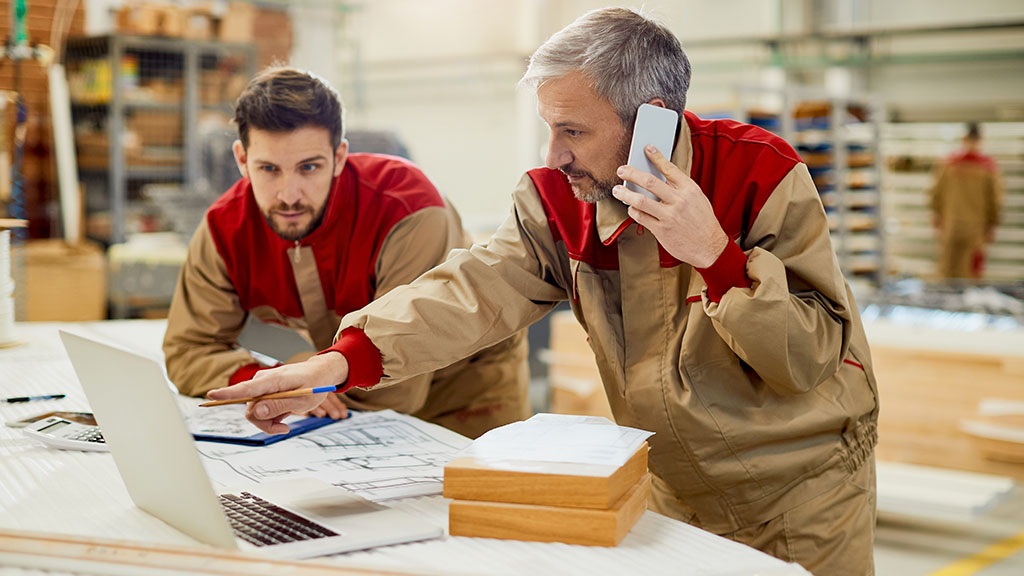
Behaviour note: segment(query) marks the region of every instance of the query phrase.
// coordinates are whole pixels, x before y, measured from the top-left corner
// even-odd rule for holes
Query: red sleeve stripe
[[[862,370],[863,372],[864,368],[863,365],[856,362],[848,359],[844,359],[844,362],[848,364],[852,365]]]
[[[258,371],[269,368],[256,363],[251,363],[241,367],[232,374],[229,378],[228,385],[230,386],[251,380]]]
[[[728,242],[727,246],[723,252],[713,264],[707,268],[695,268],[701,275],[707,285],[709,299],[713,302],[719,302],[726,292],[733,287],[749,287],[751,283],[746,273],[747,256],[735,242]]]
[[[702,297],[701,295],[694,295],[696,296],[691,296],[686,298],[686,302],[687,304],[696,302],[701,301]]]
[[[350,327],[343,330],[337,341],[329,348],[319,353],[338,352],[345,357],[349,364],[349,374],[346,384],[337,392],[343,392],[353,387],[366,388],[376,385],[383,376],[383,372],[381,355],[379,350],[361,329]]]

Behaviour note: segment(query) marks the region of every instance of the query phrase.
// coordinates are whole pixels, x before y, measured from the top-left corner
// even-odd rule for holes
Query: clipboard
[[[310,416],[298,420],[286,421],[290,429],[288,433],[273,435],[261,432],[257,432],[246,436],[215,434],[193,433],[194,440],[203,441],[237,444],[252,446],[266,446],[280,441],[330,424],[339,421],[329,417],[318,418]]]

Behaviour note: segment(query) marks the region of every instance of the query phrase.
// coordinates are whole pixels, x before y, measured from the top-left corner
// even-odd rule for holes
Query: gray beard
[[[572,186],[575,197],[579,200],[586,203],[596,203],[607,198],[611,197],[611,192],[613,187],[621,183],[619,180],[609,181],[602,181],[594,180],[594,186],[586,191],[574,185]]]

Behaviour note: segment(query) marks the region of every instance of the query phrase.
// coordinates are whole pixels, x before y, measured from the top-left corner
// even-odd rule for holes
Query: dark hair
[[[337,149],[343,136],[343,107],[338,93],[324,81],[312,73],[288,67],[271,67],[261,72],[250,81],[236,102],[234,118],[242,145],[248,148],[250,128],[274,132],[287,132],[309,126],[323,127],[329,131],[332,149]]]
[[[978,122],[968,122],[967,125],[967,129],[966,138],[977,140],[981,138],[980,128]]]

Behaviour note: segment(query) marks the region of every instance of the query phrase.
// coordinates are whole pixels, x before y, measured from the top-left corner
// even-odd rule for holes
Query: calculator
[[[110,451],[98,426],[92,426],[70,421],[57,416],[53,416],[39,421],[23,428],[23,432],[28,436],[52,447],[63,449],[91,451]]]

